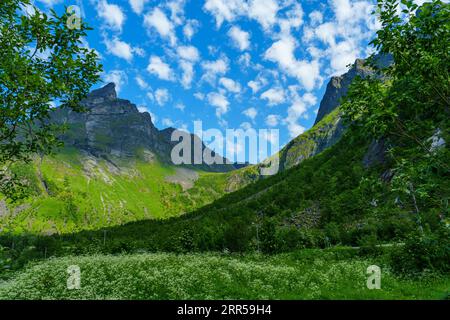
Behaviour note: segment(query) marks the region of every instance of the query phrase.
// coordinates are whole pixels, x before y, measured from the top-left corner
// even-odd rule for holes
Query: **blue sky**
[[[228,128],[279,128],[281,146],[313,125],[320,101],[330,77],[344,73],[347,65],[370,54],[368,43],[374,36],[378,25],[370,13],[373,9],[374,1],[332,0],[325,1],[261,0],[174,0],[163,1],[143,0],[35,0],[35,4],[44,12],[52,7],[59,11],[69,5],[78,5],[82,10],[82,17],[94,30],[89,33],[84,45],[99,51],[104,69],[103,82],[116,82],[120,97],[131,100],[142,111],[149,111],[157,127],[161,129],[170,126],[193,131],[193,120],[203,120],[203,129],[214,128],[224,130]]]

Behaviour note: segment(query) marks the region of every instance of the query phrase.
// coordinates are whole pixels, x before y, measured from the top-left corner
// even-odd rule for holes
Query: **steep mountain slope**
[[[364,65],[365,61],[361,59],[357,59],[348,72],[340,76],[331,78],[327,86],[324,96],[321,101],[316,120],[314,126],[310,129],[292,140],[280,150],[278,154],[264,161],[263,163],[247,167],[237,171],[230,173],[229,186],[230,191],[238,190],[239,188],[264,177],[260,174],[261,168],[267,166],[278,157],[280,171],[286,170],[299,164],[303,161],[316,155],[337,143],[345,131],[345,127],[342,122],[338,108],[342,97],[345,96],[352,81],[356,76],[365,77],[369,75],[373,75],[373,71]],[[378,58],[379,64],[385,64],[390,63],[390,58]]]
[[[90,93],[86,99],[80,103],[87,109],[82,113],[77,113],[65,108],[57,108],[52,115],[52,121],[59,124],[64,124],[68,127],[62,138],[66,146],[72,146],[88,152],[94,156],[107,159],[129,159],[142,154],[149,161],[157,159],[166,164],[172,164],[171,153],[173,147],[179,141],[171,141],[171,136],[176,130],[171,127],[160,131],[154,125],[148,112],[139,112],[136,106],[129,101],[117,97],[114,84],[110,83],[105,86]],[[194,167],[205,171],[224,172],[236,169],[235,165],[219,164],[208,165],[204,162]],[[197,136],[185,132],[177,131],[184,138],[192,138],[192,149],[197,142],[203,152],[206,147]],[[216,154],[216,163],[226,163],[225,159]]]
[[[275,159],[273,157],[260,164],[239,169],[240,165],[219,165],[173,166],[170,155],[175,142],[171,142],[171,136],[175,129],[169,128],[160,131],[153,124],[149,113],[140,113],[130,101],[117,98],[114,84],[109,84],[102,88],[94,91],[82,102],[87,111],[79,114],[60,107],[53,112],[51,121],[66,125],[67,129],[61,137],[66,147],[53,156],[35,160],[34,165],[16,168],[31,184],[32,197],[27,202],[8,207],[3,200],[0,206],[0,227],[4,230],[24,230],[36,232],[57,233],[119,225],[123,223],[145,219],[168,218],[192,211],[221,197],[226,193],[238,190],[249,184],[262,178],[259,170]],[[314,127],[290,142],[279,152],[280,171],[285,171],[316,155],[338,142],[345,130],[339,115],[339,100],[348,89],[351,79],[358,75],[365,76],[371,73],[359,59],[345,75],[330,80],[318,114],[323,116]],[[198,145],[204,146],[197,136],[191,135]],[[226,161],[216,155],[218,162]],[[184,133],[184,137],[189,137],[189,133]]]
[[[179,215],[193,210],[213,201],[224,194],[226,189],[226,172],[242,166],[231,164],[205,164],[175,166],[171,160],[171,152],[174,145],[179,143],[171,141],[172,133],[180,133],[183,137],[192,139],[192,149],[197,143],[204,151],[206,147],[198,137],[172,128],[158,130],[153,124],[149,113],[140,113],[134,104],[127,100],[118,99],[114,84],[109,84],[102,88],[94,91],[82,102],[86,112],[78,113],[62,108],[55,109],[51,115],[51,122],[65,125],[66,129],[61,138],[66,146],[51,156],[37,157],[33,163],[17,165],[12,169],[29,182],[30,198],[20,203],[8,204],[0,198],[0,230],[29,231],[49,234],[67,232],[111,226],[143,219],[160,219]],[[225,159],[216,154],[217,163],[226,163]]]

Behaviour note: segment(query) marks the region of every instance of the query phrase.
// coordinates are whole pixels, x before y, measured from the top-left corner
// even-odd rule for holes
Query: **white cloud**
[[[302,96],[297,93],[298,87],[296,86],[290,86],[289,88],[291,97],[293,101],[291,105],[288,109],[288,113],[287,117],[283,121],[287,127],[292,139],[305,131],[304,127],[298,123],[298,119],[302,116],[304,116],[309,108],[313,106],[317,103],[317,98],[313,95],[311,93],[307,93]]]
[[[226,74],[228,70],[228,59],[226,58],[220,58],[220,59],[213,61],[206,61],[202,63],[202,68],[203,68],[205,72],[202,78],[203,79],[211,83],[215,81],[217,76]]]
[[[186,106],[182,103],[178,103],[173,107],[176,109],[181,110],[179,111],[184,111],[185,107]]]
[[[324,15],[317,10],[310,13],[309,18],[309,26],[305,27],[302,40],[304,44],[309,46],[308,52],[317,58],[326,58],[330,64],[330,68],[326,70],[327,75],[336,75],[341,74],[347,71],[347,65],[353,63],[357,57],[362,57],[366,55],[366,42],[374,36],[374,32],[381,27],[378,18],[371,12],[376,8],[373,2],[361,0],[329,0],[330,6],[333,16],[331,20],[325,21]],[[314,49],[320,46],[321,50]]]
[[[148,72],[157,76],[161,79],[170,81],[174,79],[173,71],[168,64],[164,63],[160,57],[156,56],[151,56],[149,64],[147,68]]]
[[[279,9],[278,3],[274,0],[251,0],[250,3],[248,14],[250,18],[253,18],[259,22],[264,29],[269,29],[274,23],[275,25],[277,13]]]
[[[286,99],[284,91],[282,88],[272,88],[268,90],[261,94],[261,99],[265,99],[268,100],[269,105],[277,105],[285,102]]]
[[[122,41],[117,38],[115,38],[111,40],[107,39],[106,38],[104,42],[107,48],[108,52],[120,58],[124,59],[129,62],[133,59],[133,50],[131,46],[127,43]]]
[[[204,9],[210,13],[214,16],[216,20],[216,25],[218,29],[225,20],[229,22],[234,20],[237,16],[241,15],[246,12],[247,8],[246,2],[239,0],[206,0],[204,7]]]
[[[148,110],[146,106],[138,105],[140,106],[137,106],[138,111],[141,113],[148,112]]]
[[[239,64],[246,68],[250,67],[251,65],[251,57],[249,53],[247,51],[240,56],[238,60]]]
[[[38,0],[38,1],[43,3],[45,5],[49,7],[54,6],[54,5],[62,2],[62,0]]]
[[[265,122],[269,127],[276,127],[278,125],[280,118],[280,116],[278,115],[271,114],[267,116]]]
[[[256,117],[258,113],[256,109],[257,108],[252,107],[250,108],[249,108],[243,111],[242,113],[253,121]]]
[[[144,16],[144,25],[149,28],[154,28],[159,33],[162,38],[169,40],[171,45],[175,45],[177,40],[175,34],[174,28],[175,28],[174,24],[169,20],[163,11],[159,8],[155,8]]]
[[[199,60],[200,57],[197,48],[190,46],[181,46],[177,48],[177,53],[180,59],[179,65],[183,72],[181,82],[182,86],[186,89],[190,88],[193,80],[194,74],[194,63]]]
[[[149,87],[146,81],[139,75],[138,74],[135,78],[136,82],[138,85],[140,89],[144,90],[148,88]]]
[[[132,9],[136,14],[140,15],[143,11],[145,6],[148,1],[149,0],[129,0],[129,3]]]
[[[171,119],[167,118],[163,118],[162,120],[162,124],[167,127],[172,127],[174,126],[174,122]]]
[[[126,73],[122,70],[113,70],[108,73],[104,75],[104,81],[107,83],[113,82],[116,86],[116,92],[119,93],[124,85],[128,82],[128,78]]]
[[[156,124],[158,120],[158,118],[155,114],[148,110],[146,111],[150,114],[151,118],[153,124]]]
[[[195,62],[199,60],[200,56],[198,51],[196,47],[192,46],[179,46],[177,49],[177,53],[179,57],[183,59],[188,61]]]
[[[182,86],[186,89],[189,89],[193,80],[194,76],[194,68],[193,63],[186,61],[182,60],[181,62],[180,60],[180,66],[183,72],[182,76],[181,81]]]
[[[170,99],[170,95],[167,89],[157,89],[155,92],[154,96],[156,100],[157,103],[161,106],[165,105]]]
[[[216,108],[216,116],[219,118],[224,114],[228,112],[229,106],[229,102],[225,96],[219,93],[216,93],[212,92],[207,95],[208,103],[212,106]]]
[[[103,19],[108,27],[113,30],[117,31],[121,31],[126,17],[121,8],[121,7],[115,4],[110,4],[105,0],[100,0],[97,5],[97,12],[99,16]]]
[[[259,75],[256,79],[248,82],[247,85],[251,88],[253,93],[255,94],[256,93],[263,87],[268,83],[267,79]]]
[[[309,15],[310,23],[313,27],[319,25],[317,24],[321,24],[323,21],[323,14],[319,11],[317,10],[313,10]]]
[[[194,97],[201,101],[203,101],[205,99],[205,95],[204,94],[200,92],[196,92],[195,94],[194,92]]]
[[[199,24],[199,23],[197,20],[193,19],[192,20],[188,20],[183,28],[183,33],[186,38],[190,41],[194,35],[197,31]]]
[[[248,130],[252,128],[252,124],[248,122],[242,122],[240,125],[241,128],[245,130]]]
[[[234,26],[229,30],[228,35],[230,36],[234,43],[236,47],[237,47],[242,51],[244,51],[249,48],[250,44],[250,34],[247,32],[240,29],[239,27]]]
[[[286,72],[289,75],[295,77],[299,80],[306,90],[312,91],[321,80],[319,62],[315,60],[309,62],[305,60],[297,60],[294,55],[294,51],[296,47],[295,41],[291,36],[286,36],[277,41],[265,52],[264,57],[266,59],[277,63],[282,71]]]
[[[241,92],[241,88],[240,84],[233,80],[225,77],[222,77],[219,81],[220,84],[226,89],[230,92],[235,93],[239,93]]]
[[[283,34],[290,34],[292,28],[293,29],[298,29],[303,23],[303,15],[304,13],[302,8],[300,4],[296,2],[294,2],[291,8],[287,11],[286,15],[287,17],[286,18],[278,19],[278,23],[280,27],[282,35]]]

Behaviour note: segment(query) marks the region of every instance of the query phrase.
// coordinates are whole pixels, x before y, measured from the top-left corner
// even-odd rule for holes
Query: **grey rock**
[[[347,93],[350,85],[355,78],[355,77],[359,76],[363,78],[370,76],[376,75],[375,71],[367,65],[366,60],[362,59],[357,59],[348,72],[340,76],[335,76],[331,78],[328,84],[323,98],[320,104],[319,110],[314,124],[316,124],[340,105],[341,100]],[[381,55],[376,55],[373,61],[377,68],[383,69],[393,64],[393,56],[386,54]],[[378,77],[382,77],[382,75],[377,75]]]
[[[438,128],[430,139],[431,144],[430,149],[431,152],[433,152],[446,146],[446,143],[443,137],[442,136],[442,131]]]
[[[65,144],[88,152],[95,157],[108,159],[112,157],[129,159],[135,157],[140,157],[145,161],[153,161],[157,158],[164,163],[171,163],[171,151],[176,142],[171,142],[171,135],[177,129],[169,128],[160,131],[154,125],[148,112],[139,112],[136,105],[127,100],[118,98],[113,83],[109,83],[105,86],[90,93],[81,103],[86,111],[79,113],[63,107],[55,109],[51,115],[52,121],[59,124],[66,124],[69,128],[61,137]],[[231,164],[219,165],[208,165],[204,163],[194,167],[209,171],[228,171],[236,168]],[[203,150],[207,147],[200,141]],[[200,139],[196,136],[192,135],[192,139]]]
[[[316,118],[315,123],[316,124],[340,105],[341,98],[347,94],[350,85],[353,80],[356,76],[365,77],[369,75],[373,74],[373,72],[369,67],[365,66],[365,60],[361,59],[357,59],[353,65],[348,72],[340,76],[335,76],[331,78],[328,84],[323,98],[320,104],[319,110]]]
[[[378,140],[373,140],[369,146],[368,150],[364,156],[363,160],[363,164],[365,168],[368,168],[375,165],[380,164],[384,164],[386,160],[386,152],[387,150],[386,143],[385,139],[380,139]]]

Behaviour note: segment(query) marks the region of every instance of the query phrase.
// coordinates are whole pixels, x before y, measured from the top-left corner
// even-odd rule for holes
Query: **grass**
[[[51,259],[31,264],[25,269],[6,282],[0,284],[0,299],[443,299],[449,296],[450,277],[426,276],[413,280],[400,278],[392,274],[382,261],[372,258],[362,258],[348,253],[314,249],[272,256],[268,256],[256,254],[236,255],[214,253],[194,254],[145,253],[126,255],[107,255],[71,256]],[[381,290],[369,290],[366,286],[367,277],[366,272],[367,266],[378,263],[382,269]],[[81,273],[81,288],[77,290],[67,290],[67,267],[72,265],[80,266]]]
[[[50,234],[76,232],[83,230],[91,230],[146,219],[163,219],[180,215],[214,201],[226,192],[227,174],[199,172],[199,178],[191,189],[184,191],[179,184],[167,182],[166,177],[176,174],[175,168],[158,162],[148,163],[135,159],[120,165],[120,171],[114,170],[104,159],[97,159],[97,163],[91,166],[87,173],[85,167],[87,162],[75,148],[66,148],[52,157],[45,157],[41,167],[42,176],[48,190],[48,195],[38,177],[36,164],[28,164],[18,168],[31,184],[34,195],[19,205],[27,204],[27,208],[0,220],[0,228],[4,231],[9,231],[19,234],[25,232]],[[11,206],[11,212],[15,209]]]

